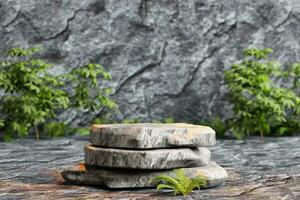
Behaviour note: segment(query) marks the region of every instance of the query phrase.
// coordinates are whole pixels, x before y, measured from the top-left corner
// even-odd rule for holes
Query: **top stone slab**
[[[194,125],[190,124],[180,123],[165,124],[153,123],[140,123],[138,124],[120,124],[98,125],[93,125],[90,130],[91,134],[90,135],[91,143],[97,146],[117,148],[140,149],[166,148],[175,147],[204,147],[214,145],[216,142],[215,135],[215,131],[211,128],[207,126]]]

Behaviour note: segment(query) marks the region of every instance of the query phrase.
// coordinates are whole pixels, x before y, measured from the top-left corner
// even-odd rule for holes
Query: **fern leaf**
[[[192,185],[193,189],[196,188],[200,189],[202,188],[206,188],[207,186],[207,177],[203,176],[198,176],[192,179],[191,187]]]
[[[157,184],[156,190],[158,191],[164,189],[168,189],[174,191],[176,190],[176,188],[172,186],[165,184],[159,184],[158,186]]]
[[[174,170],[176,177],[177,180],[182,180],[186,178],[185,171],[185,170],[181,168],[182,169],[176,169]]]
[[[176,176],[175,178],[170,176],[166,175],[163,174],[153,178],[150,182],[155,183],[161,183],[157,185],[157,190],[168,189],[172,191],[174,191],[174,195],[180,194],[184,196],[185,196],[189,194],[194,190],[192,189],[198,188],[198,189],[206,187],[207,179],[205,176],[198,176],[192,179],[187,176],[186,177],[185,170],[183,169],[176,169],[178,170],[174,170],[174,172]]]
[[[180,186],[179,190],[184,194],[188,194],[195,188],[192,185],[192,180],[187,176],[186,175],[184,169],[180,169],[175,171],[177,177],[176,178],[178,179]]]
[[[190,189],[190,188],[192,181],[190,178],[186,176],[185,171],[184,169],[178,169],[174,170],[174,171],[176,175],[176,178],[178,181],[179,182],[178,189],[182,194],[186,194],[191,193],[189,192],[193,189]]]
[[[179,185],[179,182],[175,179],[173,177],[162,174],[160,175],[155,177],[150,181],[153,183],[165,182],[166,184],[175,186]]]

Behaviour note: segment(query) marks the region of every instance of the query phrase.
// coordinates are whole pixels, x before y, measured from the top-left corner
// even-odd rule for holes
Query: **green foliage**
[[[121,122],[123,123],[128,124],[138,123],[141,123],[142,120],[138,118],[134,118],[132,119],[125,119]],[[168,117],[166,118],[161,121],[157,120],[153,120],[152,124],[153,123],[174,123],[174,119],[172,117]]]
[[[293,89],[296,90],[300,88],[300,63],[297,63],[293,64],[291,68],[289,70],[285,75],[287,77],[292,77],[293,79]]]
[[[110,109],[115,108],[116,104],[109,98],[109,94],[111,93],[111,89],[109,88],[100,89],[98,79],[101,78],[104,80],[111,80],[110,74],[105,71],[101,65],[97,64],[87,64],[80,68],[74,70],[66,76],[73,85],[74,90],[72,94],[70,94],[70,98],[73,107],[78,107],[86,109],[93,111],[100,109],[102,107],[106,107]]]
[[[140,123],[142,121],[140,119],[136,118],[132,119],[125,119],[121,122],[123,123],[128,124]]]
[[[221,119],[220,117],[216,117],[212,119],[207,122],[203,122],[199,124],[204,125],[205,125],[209,126],[215,130],[216,134],[216,136],[220,138],[224,138],[225,137],[225,133],[228,131],[229,127],[229,122]]]
[[[156,185],[156,189],[159,190],[167,189],[173,191],[175,196],[178,194],[185,196],[190,194],[193,190],[197,188],[197,189],[206,188],[207,186],[207,178],[204,176],[198,176],[192,179],[186,176],[185,171],[184,169],[175,169],[174,172],[176,176],[175,178],[167,175],[162,174],[153,178],[150,182]]]
[[[120,122],[115,121],[111,119],[109,118],[111,117],[106,117],[108,118],[95,118],[92,122],[92,124],[112,124],[119,123],[130,124],[141,123],[142,121],[143,120],[139,118],[125,119]],[[174,119],[172,117],[168,117],[162,120],[163,121],[157,120],[153,120],[152,123],[174,123]]]
[[[0,127],[1,129],[4,125],[4,120],[1,120],[0,118]]]
[[[175,121],[173,117],[168,117],[164,119],[163,122],[164,123],[174,123]]]
[[[38,127],[46,122],[55,118],[58,111],[72,107],[94,110],[104,107],[112,108],[116,105],[109,99],[109,89],[99,90],[98,94],[92,94],[89,90],[98,87],[98,78],[110,80],[111,77],[107,74],[102,67],[96,64],[89,64],[72,71],[70,74],[66,74],[62,76],[54,76],[47,71],[53,66],[39,59],[35,59],[32,55],[40,50],[37,48],[23,49],[19,48],[15,48],[8,51],[8,57],[4,61],[0,61],[0,90],[4,92],[4,95],[0,97],[0,108],[2,116],[0,121],[1,131],[3,131],[5,140],[10,140],[13,134],[16,133],[22,137],[26,136],[33,127],[34,127],[38,137]],[[56,136],[61,134],[63,128],[63,124],[57,125],[49,123],[45,129],[49,131],[50,135]],[[66,82],[69,82],[73,88],[70,93],[64,87]],[[52,132],[56,129],[58,133]]]
[[[112,124],[117,123],[115,121],[111,120],[108,118],[98,118],[100,117],[96,118],[92,121],[92,124]]]
[[[64,123],[62,122],[48,122],[50,123],[45,123],[45,125],[43,127],[43,132],[45,132],[48,136],[53,137],[59,137],[71,134],[72,130],[73,129]]]
[[[77,135],[78,134],[82,136],[89,135],[90,133],[89,128],[75,128],[74,131]]]
[[[291,109],[289,113],[289,117],[286,121],[279,123],[275,123],[274,127],[272,127],[272,131],[273,131],[278,135],[282,136],[283,135],[295,135],[295,134],[300,132],[300,106],[299,101],[295,109]],[[292,82],[292,86],[291,89],[297,93],[299,94],[300,93],[299,88],[300,90],[300,63],[294,63],[288,70],[284,72],[282,76]]]
[[[168,117],[162,120],[153,120],[152,123],[175,123],[175,121],[173,117]]]
[[[242,138],[247,135],[259,133],[263,138],[263,135],[268,135],[276,126],[281,128],[283,124],[290,123],[291,116],[290,113],[293,113],[297,119],[299,114],[300,99],[292,89],[277,86],[272,79],[288,76],[286,72],[281,70],[278,62],[273,62],[268,59],[268,55],[273,51],[267,48],[262,50],[254,49],[248,49],[244,51],[245,58],[241,63],[232,65],[230,69],[225,71],[225,79],[229,89],[231,97],[231,100],[234,105],[233,109],[234,113],[234,117],[232,119],[232,129],[234,133],[238,138]],[[294,73],[295,84],[298,85],[299,75],[299,69],[298,65],[294,65],[292,70]]]
[[[21,136],[26,136],[30,128],[44,122],[47,118],[51,118],[55,116],[54,111],[67,108],[69,104],[67,93],[58,88],[64,84],[50,76],[46,70],[48,68],[52,66],[38,59],[25,59],[38,50],[36,48],[24,50],[18,48],[8,51],[9,59],[0,62],[0,68],[1,72],[0,79],[0,87],[6,94],[1,98],[1,111],[3,112],[4,116],[5,139],[9,140],[12,134],[16,131]]]

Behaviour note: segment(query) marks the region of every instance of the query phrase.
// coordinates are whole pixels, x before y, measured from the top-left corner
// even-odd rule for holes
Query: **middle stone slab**
[[[112,148],[108,148],[96,147],[92,145],[85,145],[85,161],[87,165],[103,167],[116,168],[144,169],[171,169],[185,167],[197,166],[202,165],[206,165],[210,162],[211,156],[210,150],[204,147],[196,148],[163,149],[141,150],[116,149]]]

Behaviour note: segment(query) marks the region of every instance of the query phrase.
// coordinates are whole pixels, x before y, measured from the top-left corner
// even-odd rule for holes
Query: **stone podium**
[[[139,124],[122,124],[100,125],[93,125],[90,130],[90,143],[84,147],[85,157],[85,163],[81,164],[69,169],[64,170],[60,173],[66,181],[75,184],[104,186],[110,188],[150,188],[155,186],[149,182],[152,178],[158,175],[163,174],[173,175],[173,169],[180,168],[184,168],[187,175],[192,178],[198,175],[206,176],[208,181],[207,183],[208,187],[213,187],[223,183],[228,176],[226,170],[211,160],[211,153],[208,147],[216,144],[215,131],[209,127],[182,123],[163,124],[155,123],[141,123]]]

